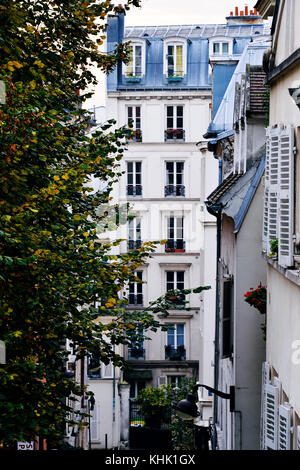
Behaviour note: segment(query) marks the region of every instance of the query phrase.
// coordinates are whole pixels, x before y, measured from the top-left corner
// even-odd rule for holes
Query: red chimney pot
[[[230,12],[230,16],[233,16],[233,12]]]
[[[257,10],[258,9],[254,8],[254,14],[257,15]]]
[[[240,11],[240,16],[243,16],[244,14],[244,12],[242,11]]]
[[[239,11],[237,5],[235,8],[235,16],[239,16]]]
[[[250,15],[253,15],[253,10],[250,10]]]
[[[245,15],[248,16],[248,6],[245,6]]]

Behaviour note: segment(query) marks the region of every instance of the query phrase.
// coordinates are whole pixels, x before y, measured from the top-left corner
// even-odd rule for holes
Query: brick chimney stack
[[[228,25],[247,24],[262,24],[263,22],[262,18],[258,13],[256,8],[255,8],[249,12],[249,8],[246,4],[244,10],[239,11],[239,7],[235,5],[234,13],[233,15],[233,11],[230,12],[230,16],[226,17],[227,23]]]

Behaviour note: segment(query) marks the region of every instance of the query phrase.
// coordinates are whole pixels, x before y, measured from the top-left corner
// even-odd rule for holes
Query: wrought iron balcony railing
[[[166,345],[165,348],[165,359],[168,360],[185,360],[186,358],[186,350],[184,346],[179,346],[176,348],[173,347],[169,345]]]
[[[166,185],[165,188],[165,197],[185,197],[185,186],[183,185]]]
[[[181,129],[169,129],[165,130],[165,142],[172,142],[181,141],[185,141],[185,130]]]
[[[166,244],[165,247],[165,252],[185,252],[185,241],[181,239],[176,240],[172,239],[168,239]]]
[[[137,305],[142,306],[143,304],[143,294],[129,294],[128,299],[128,305],[133,306],[133,305]]]
[[[128,185],[127,188],[127,195],[130,196],[142,196],[142,185]]]
[[[127,242],[127,246],[128,250],[137,249],[139,249],[141,247],[142,241],[140,240],[128,240]]]
[[[145,360],[145,349],[141,348],[129,348],[128,351],[128,360]]]

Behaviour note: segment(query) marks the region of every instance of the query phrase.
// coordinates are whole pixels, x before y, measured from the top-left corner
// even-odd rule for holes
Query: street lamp
[[[233,412],[235,408],[235,387],[230,385],[230,393],[225,393],[223,392],[203,384],[196,384],[193,388],[193,393],[189,393],[186,398],[180,401],[175,408],[175,411],[177,415],[186,420],[190,420],[195,418],[199,416],[198,408],[196,404],[197,398],[195,394],[199,387],[204,387],[209,391],[222,398],[230,400],[230,412]]]

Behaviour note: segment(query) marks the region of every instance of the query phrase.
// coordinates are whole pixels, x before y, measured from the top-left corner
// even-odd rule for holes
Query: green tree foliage
[[[111,247],[120,243],[102,244],[97,240],[97,226],[103,224],[103,216],[96,209],[109,202],[112,185],[120,177],[119,162],[125,150],[127,129],[113,130],[114,121],[108,122],[89,137],[86,132],[89,117],[83,108],[84,102],[89,95],[87,86],[97,84],[89,65],[95,64],[108,74],[118,62],[128,58],[128,45],[116,45],[116,50],[104,55],[99,49],[105,38],[105,19],[108,13],[121,12],[122,8],[115,8],[112,1],[76,0],[0,0],[0,79],[6,84],[6,101],[0,107],[0,338],[6,342],[7,363],[0,368],[0,442],[10,446],[18,440],[30,440],[39,434],[50,441],[60,440],[69,411],[66,398],[70,396],[80,397],[84,392],[73,380],[65,376],[64,364],[68,354],[64,346],[67,338],[75,345],[77,360],[92,353],[106,363],[111,360],[118,366],[123,362],[114,352],[114,344],[130,344],[140,330],[157,329],[160,325],[154,319],[151,307],[143,312],[129,312],[118,295],[127,283],[135,280],[134,272],[156,248],[157,242],[144,243],[140,249],[116,256],[111,255]],[[106,190],[94,192],[89,183],[92,175],[106,183]],[[102,300],[101,315],[109,315],[114,319],[106,324],[99,321],[99,309],[94,308],[94,301]],[[152,306],[165,314],[170,304],[159,298],[159,303]],[[139,6],[139,0],[128,0],[124,8]]]

